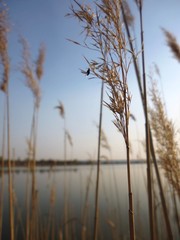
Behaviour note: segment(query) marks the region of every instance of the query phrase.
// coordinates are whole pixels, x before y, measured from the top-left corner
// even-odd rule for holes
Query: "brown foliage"
[[[156,140],[156,150],[162,167],[165,171],[165,174],[168,180],[173,188],[178,194],[180,197],[180,166],[178,161],[179,149],[178,144],[176,138],[176,133],[175,128],[172,121],[168,119],[168,117],[165,111],[165,108],[163,104],[159,93],[157,87],[155,83],[152,83],[150,90],[150,94],[152,105],[151,109],[150,107],[149,109],[149,113],[151,125],[152,129],[153,129],[154,137]]]

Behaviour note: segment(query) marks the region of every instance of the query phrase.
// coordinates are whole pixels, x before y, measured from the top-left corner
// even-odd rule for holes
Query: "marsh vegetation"
[[[58,105],[51,107],[59,111],[63,127],[62,132],[63,138],[64,160],[60,162],[54,160],[47,162],[36,160],[39,112],[41,100],[41,79],[43,79],[44,65],[46,58],[46,47],[41,43],[38,51],[37,58],[32,59],[28,42],[22,36],[19,41],[22,48],[22,59],[19,70],[25,79],[25,84],[31,92],[33,104],[31,125],[29,127],[29,136],[27,140],[27,158],[24,162],[12,160],[11,145],[9,87],[11,83],[9,77],[10,62],[8,52],[8,34],[9,27],[7,6],[1,3],[0,14],[0,39],[1,81],[0,86],[4,99],[4,109],[0,109],[4,116],[2,138],[0,185],[0,239],[21,240],[57,239],[61,240],[80,239],[84,240],[89,239],[132,239],[180,239],[180,181],[179,144],[177,138],[177,130],[172,122],[168,117],[165,102],[160,93],[156,79],[160,76],[157,66],[153,69],[155,74],[147,75],[145,65],[146,55],[144,43],[144,36],[147,30],[143,28],[143,2],[139,0],[135,1],[139,18],[139,27],[140,37],[139,46],[135,47],[133,26],[135,21],[127,1],[117,0],[103,0],[87,4],[74,0],[69,9],[68,17],[72,17],[79,21],[84,38],[81,42],[69,39],[75,46],[85,48],[96,53],[92,60],[86,55],[83,60],[88,66],[88,71],[80,70],[91,79],[96,78],[101,82],[100,100],[96,103],[100,106],[99,121],[97,125],[98,133],[97,158],[90,157],[86,166],[75,160],[67,158],[67,146],[73,150],[73,140],[67,126],[67,117],[64,105],[60,100]],[[134,66],[135,72],[133,79],[137,82],[141,99],[145,123],[145,139],[144,143],[146,156],[145,163],[135,164],[131,158],[131,146],[129,128],[130,121],[136,121],[136,117],[131,111],[131,103],[133,99],[133,93],[129,89],[129,70]],[[102,126],[104,106],[110,110],[114,118],[113,123],[123,138],[126,150],[126,158],[122,165],[117,162],[111,163],[111,148]],[[180,46],[173,34],[163,28],[162,30],[168,45],[179,62],[180,56]],[[107,154],[102,156],[102,150],[106,150]],[[147,85],[147,78],[151,80]]]

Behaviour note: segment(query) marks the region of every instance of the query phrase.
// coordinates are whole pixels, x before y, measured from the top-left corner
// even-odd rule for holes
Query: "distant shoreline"
[[[37,167],[41,166],[41,167],[45,166],[44,167],[65,166],[71,166],[88,165],[96,165],[97,163],[97,161],[83,160],[69,160],[65,161],[61,160],[37,160],[35,163]],[[23,160],[11,160],[11,166],[14,167],[26,167],[31,166],[33,165],[33,161]],[[102,160],[101,163],[103,165],[122,164],[126,164],[126,160]],[[131,164],[141,164],[146,163],[146,160],[131,160]],[[3,165],[4,167],[8,167],[8,162],[6,159],[4,162],[0,161],[0,166],[2,169]]]

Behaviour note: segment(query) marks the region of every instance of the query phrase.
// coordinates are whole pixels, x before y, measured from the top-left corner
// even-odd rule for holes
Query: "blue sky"
[[[83,57],[86,56],[89,60],[93,57],[92,53],[66,40],[69,38],[79,41],[83,40],[83,35],[80,35],[81,29],[77,20],[64,16],[69,12],[70,0],[12,0],[8,0],[10,25],[9,42],[9,54],[11,61],[10,86],[11,118],[11,149],[15,148],[16,157],[26,158],[27,154],[26,138],[29,136],[33,106],[33,99],[31,93],[24,83],[24,78],[18,70],[21,62],[21,46],[18,40],[20,35],[24,37],[28,40],[31,52],[32,59],[36,59],[40,43],[43,42],[46,47],[46,57],[41,85],[42,97],[39,116],[37,151],[37,158],[52,159],[63,159],[63,121],[55,107],[59,100],[63,102],[65,109],[67,124],[67,128],[73,139],[73,149],[68,145],[67,158],[88,159],[90,154],[92,158],[96,158],[97,152],[97,138],[98,134],[95,123],[98,123],[99,103],[101,82],[97,79],[90,80],[85,76],[81,74],[80,69],[87,69],[87,65]],[[180,5],[180,0],[158,0],[144,1],[144,30],[146,62],[146,72],[148,73],[154,62],[158,65],[161,73],[161,81],[159,85],[163,91],[167,106],[168,116],[173,119],[175,126],[179,129],[180,109],[180,97],[179,93],[180,79],[180,64],[175,60],[167,46],[161,28],[161,26],[172,32],[180,42],[180,36],[179,27],[180,17],[179,13]],[[143,150],[138,141],[144,140],[144,119],[134,71],[132,65],[129,77],[129,86],[132,96],[131,111],[137,118],[137,122],[130,122],[130,134],[132,150],[132,158],[138,158],[139,154],[143,157]],[[125,148],[123,139],[112,123],[113,116],[109,110],[105,108],[103,110],[103,129],[108,139],[111,149],[111,157],[108,152],[104,152],[109,158],[118,159],[125,159]],[[137,43],[139,38],[138,21],[138,14],[133,0],[128,1],[135,16],[135,20]],[[0,116],[0,145],[2,141],[2,113]],[[0,97],[0,108],[3,109],[3,95],[1,92]]]

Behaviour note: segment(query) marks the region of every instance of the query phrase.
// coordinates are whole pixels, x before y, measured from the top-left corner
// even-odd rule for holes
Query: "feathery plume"
[[[45,47],[42,43],[39,49],[39,52],[38,57],[36,63],[36,73],[38,80],[40,80],[42,76],[43,72],[43,65],[45,58]]]
[[[72,138],[68,131],[66,129],[66,135],[70,145],[73,146]]]
[[[21,38],[20,41],[21,45],[22,43],[23,51],[23,55],[22,53],[23,60],[22,64],[21,71],[25,77],[26,81],[26,85],[32,92],[35,100],[35,104],[38,109],[39,106],[41,97],[41,93],[39,84],[37,80],[34,75],[34,70],[33,65],[30,61],[31,58],[29,48],[27,41],[23,38]]]
[[[64,107],[62,103],[62,102],[59,101],[59,105],[54,108],[60,109],[59,110],[59,112],[62,118],[65,118],[65,112]]]
[[[164,33],[166,37],[167,44],[170,48],[176,59],[180,62],[180,46],[177,41],[175,36],[171,33],[163,28],[162,29],[162,30]]]
[[[9,28],[7,18],[7,8],[5,4],[1,3],[0,2],[1,7],[0,5],[0,60],[3,66],[2,81],[0,84],[0,88],[3,92],[7,92],[7,87],[9,79],[9,66],[8,49],[8,42],[7,35]]]
[[[178,160],[179,152],[178,143],[176,140],[176,132],[172,121],[168,119],[168,118],[165,111],[163,102],[162,101],[159,92],[155,83],[153,81],[150,90],[150,94],[152,105],[152,106],[149,110],[151,124],[153,131],[157,144],[156,150],[160,160],[162,168],[166,171],[165,172],[166,177],[176,192],[177,192],[178,196],[180,196],[180,168]]]

